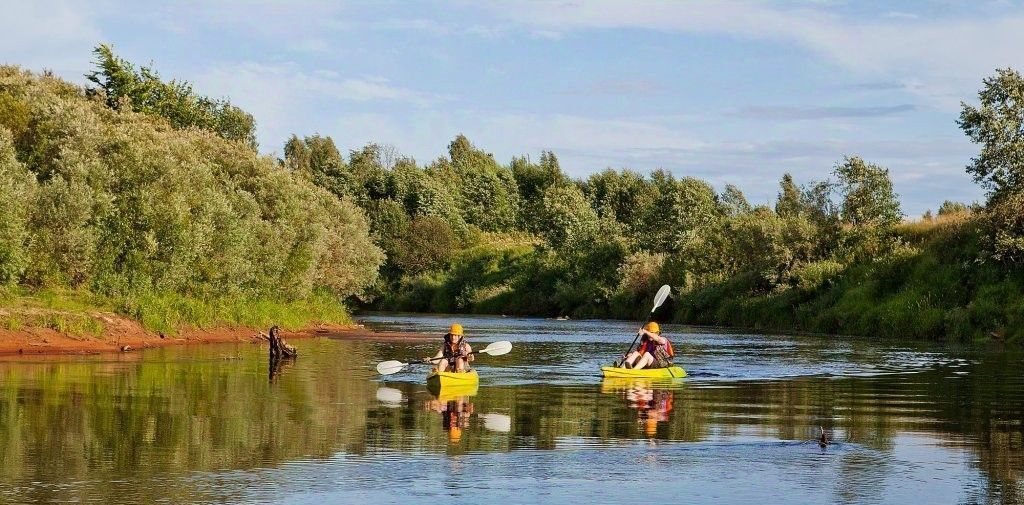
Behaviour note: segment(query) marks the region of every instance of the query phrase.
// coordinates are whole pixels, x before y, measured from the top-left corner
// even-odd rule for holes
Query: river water
[[[384,378],[373,371],[378,361],[431,355],[439,344],[360,342],[324,338],[294,341],[300,359],[271,372],[264,347],[248,344],[168,348],[120,355],[23,359],[0,361],[0,502],[419,503],[667,503],[1020,503],[1024,465],[1024,353],[1002,349],[826,337],[760,335],[665,325],[689,378],[667,383],[603,382],[598,368],[621,353],[635,331],[635,323],[458,316],[477,349],[495,340],[512,340],[515,349],[507,356],[478,358],[479,390],[435,397],[424,387],[422,367]],[[369,326],[387,330],[443,332],[452,317],[375,314],[360,318]],[[816,441],[821,426],[831,441],[824,449]]]

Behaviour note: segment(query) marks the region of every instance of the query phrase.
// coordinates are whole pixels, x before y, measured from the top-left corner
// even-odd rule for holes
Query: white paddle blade
[[[653,307],[651,311],[652,313],[663,304],[670,294],[671,290],[670,286],[666,284],[661,287],[658,291],[654,299]]]
[[[377,372],[382,375],[390,375],[399,372],[408,364],[398,361],[391,360],[393,361],[385,361],[378,364],[376,368]]]
[[[508,353],[512,350],[512,346],[511,342],[507,341],[499,341],[490,344],[479,352],[486,354],[493,356],[503,355]]]
[[[488,413],[480,416],[484,421],[484,428],[490,430],[505,433],[509,432],[511,429],[511,419],[508,415],[492,413]]]
[[[404,400],[403,393],[399,390],[393,388],[382,386],[377,389],[376,394],[377,400],[387,407],[397,407],[401,406]]]

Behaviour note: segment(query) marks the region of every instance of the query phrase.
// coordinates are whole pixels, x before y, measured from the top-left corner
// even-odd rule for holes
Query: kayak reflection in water
[[[627,402],[627,406],[638,411],[638,421],[647,437],[656,437],[658,423],[668,422],[673,406],[674,392],[669,389],[662,389],[655,387],[650,387],[650,383],[641,380],[630,382],[627,387],[624,383],[609,382],[606,378],[606,382],[603,386],[603,391],[620,391]]]
[[[669,339],[661,335],[660,327],[658,323],[651,321],[640,330],[641,338],[639,348],[625,356],[622,366],[626,368],[638,369],[651,368],[667,368],[673,365],[674,350]]]
[[[444,343],[440,351],[432,358],[425,358],[425,360],[434,360],[438,361],[437,370],[442,372],[446,371],[457,372],[468,372],[470,369],[469,363],[473,361],[474,357],[471,346],[465,340],[463,328],[460,324],[456,323],[451,325],[449,332],[444,335]]]
[[[436,398],[427,402],[426,409],[441,413],[442,419],[442,426],[448,435],[449,442],[453,443],[457,443],[461,440],[462,430],[468,426],[469,420],[474,411],[473,403],[468,400],[466,396],[454,397],[456,398],[442,399]]]

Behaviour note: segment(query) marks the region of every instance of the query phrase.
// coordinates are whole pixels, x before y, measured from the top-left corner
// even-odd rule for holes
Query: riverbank
[[[0,356],[23,355],[80,355],[136,351],[169,346],[220,343],[241,343],[262,344],[266,342],[267,328],[246,327],[186,328],[171,336],[158,332],[148,331],[138,322],[113,314],[99,316],[105,319],[106,328],[101,335],[79,335],[64,333],[47,327],[26,327],[14,330],[0,328]],[[436,339],[436,335],[411,332],[379,332],[357,325],[317,324],[295,330],[282,330],[281,335],[286,340],[320,337],[347,340],[403,342]]]
[[[117,300],[83,291],[53,290],[28,291],[8,289],[0,298],[0,355],[51,354],[90,354],[106,352],[123,352],[172,345],[233,342],[263,342],[270,326],[281,326],[283,338],[292,339],[319,336],[347,339],[407,340],[422,337],[414,334],[377,334],[354,324],[347,309],[335,298],[320,296],[287,302],[239,297],[228,299],[201,299],[170,295],[149,295]]]

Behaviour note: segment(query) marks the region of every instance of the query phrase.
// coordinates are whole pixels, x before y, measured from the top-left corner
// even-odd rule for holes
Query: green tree
[[[949,200],[945,200],[940,206],[937,212],[939,216],[944,216],[965,213],[969,212],[969,208],[966,204],[959,202]]]
[[[654,183],[647,180],[640,173],[630,170],[617,171],[609,169],[592,175],[582,184],[582,188],[595,209],[602,218],[615,220],[623,225],[625,234],[641,247],[652,251],[655,246],[645,235],[651,228],[648,220],[652,217],[660,195],[658,188]]]
[[[396,250],[395,262],[405,271],[413,275],[426,271],[443,267],[448,263],[458,249],[457,238],[449,225],[442,219],[432,216],[422,216],[413,219],[409,226],[407,234]]]
[[[26,247],[29,236],[28,222],[36,187],[35,177],[16,159],[13,136],[7,128],[0,126],[0,199],[3,203],[0,207],[0,286],[17,283],[30,258]]]
[[[580,189],[572,184],[563,186],[551,186],[545,191],[543,199],[543,212],[540,217],[543,224],[541,233],[549,245],[555,250],[578,249],[597,236],[600,229],[600,219]]]
[[[541,153],[539,163],[533,163],[526,157],[515,157],[510,164],[510,169],[517,185],[520,204],[520,211],[517,222],[519,228],[535,233],[539,232],[538,223],[536,217],[542,210],[544,193],[550,186],[569,184],[568,178],[562,173],[556,156],[547,150]]]
[[[797,187],[791,174],[785,173],[780,182],[780,188],[774,212],[783,217],[797,215],[803,212],[804,208],[804,200],[802,196],[801,190]]]
[[[467,223],[488,231],[497,231],[510,229],[514,227],[518,215],[519,201],[518,189],[515,178],[510,170],[499,165],[490,154],[477,149],[464,135],[460,135],[449,144],[449,160],[439,160],[428,170],[447,180],[449,186],[458,190],[463,218]]]
[[[142,67],[137,70],[130,62],[116,56],[109,45],[103,44],[94,49],[96,69],[85,76],[95,86],[87,88],[88,95],[102,95],[107,105],[113,109],[120,110],[126,107],[136,111],[165,117],[176,129],[195,127],[213,132],[226,139],[241,141],[256,149],[255,122],[253,116],[234,106],[227,100],[210,99],[196,94],[188,82],[172,80],[167,82],[162,81],[158,73],[150,67]]]
[[[898,223],[902,217],[897,196],[894,192],[888,170],[879,166],[866,163],[858,156],[850,156],[835,167],[834,174],[837,179],[838,190],[842,198],[840,209],[842,220],[846,223],[856,226],[874,226],[884,228],[890,228]]]
[[[753,208],[741,190],[733,184],[727,184],[724,191],[720,197],[720,203],[724,214],[728,216],[735,216],[751,212]]]
[[[998,197],[1008,191],[1019,191],[1024,189],[1024,79],[1018,71],[1008,68],[997,70],[996,75],[984,79],[982,89],[978,92],[979,106],[962,103],[958,125],[973,142],[981,145],[981,151],[966,168],[976,181],[992,191],[993,197]]]

